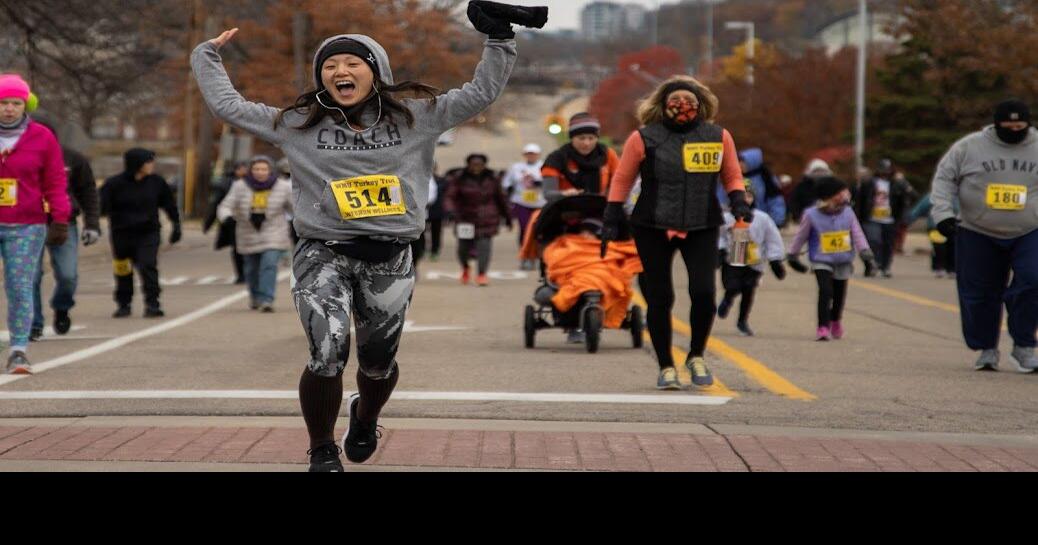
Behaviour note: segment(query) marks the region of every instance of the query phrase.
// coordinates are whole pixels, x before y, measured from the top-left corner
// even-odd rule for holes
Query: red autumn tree
[[[680,53],[675,49],[664,46],[656,46],[651,48],[622,56],[619,60],[617,72],[602,82],[591,99],[589,109],[601,121],[603,134],[616,142],[623,142],[631,132],[639,127],[635,114],[638,102],[651,92],[660,82],[675,74],[685,73],[685,68]]]

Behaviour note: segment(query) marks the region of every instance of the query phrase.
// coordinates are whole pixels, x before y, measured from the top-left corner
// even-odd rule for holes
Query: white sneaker
[[[1038,356],[1035,355],[1035,350],[1032,346],[1031,348],[1014,346],[1013,350],[1011,354],[1014,360],[1016,360],[1019,366],[1019,371],[1026,374],[1033,373],[1038,370]]]

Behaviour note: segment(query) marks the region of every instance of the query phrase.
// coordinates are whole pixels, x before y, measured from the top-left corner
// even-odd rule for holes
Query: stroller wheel
[[[631,309],[630,320],[630,327],[632,338],[632,344],[634,348],[638,349],[643,347],[644,337],[643,338],[645,325],[643,312],[640,306],[635,306]]]
[[[593,354],[598,351],[601,335],[603,321],[602,310],[597,307],[592,307],[585,310],[584,323],[585,341],[587,352]]]
[[[524,333],[525,347],[529,349],[534,348],[536,331],[536,315],[534,307],[531,305],[526,305],[524,313]]]

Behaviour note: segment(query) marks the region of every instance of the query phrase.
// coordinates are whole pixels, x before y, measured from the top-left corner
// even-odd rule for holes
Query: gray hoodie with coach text
[[[289,111],[275,128],[276,108],[247,101],[237,92],[227,75],[217,48],[209,42],[198,45],[191,57],[191,64],[204,99],[216,117],[273,144],[282,150],[292,165],[293,197],[295,214],[294,227],[301,238],[334,241],[366,235],[380,240],[415,241],[425,229],[428,181],[432,175],[436,142],[441,134],[482,112],[494,102],[504,90],[517,56],[516,41],[488,39],[472,82],[437,97],[436,101],[417,99],[403,99],[415,116],[415,125],[409,128],[400,118],[391,122],[384,119],[358,134],[327,116],[318,125],[306,130],[296,129],[306,117],[294,111]],[[400,180],[402,199],[406,213],[344,220],[331,186],[332,181],[352,179],[365,176],[394,176]],[[362,43],[374,53],[383,81],[394,84],[388,55],[382,46],[367,36],[350,34],[328,38],[317,51],[335,39],[349,38]],[[363,120],[366,125],[375,123],[378,114],[369,109]]]
[[[933,182],[931,197],[933,205],[930,218],[936,223],[956,216],[953,205],[955,198],[959,198],[961,227],[998,239],[1018,238],[1038,229],[1038,130],[1031,128],[1027,137],[1021,144],[1009,145],[998,138],[993,125],[983,130],[970,134],[953,145],[938,165]],[[1003,200],[1008,193],[993,186],[1009,186],[1024,189],[1009,190],[1009,196],[1015,198],[1013,191],[1027,194],[1019,205],[1022,209],[1005,209],[1015,207],[989,203],[989,192],[998,192]]]

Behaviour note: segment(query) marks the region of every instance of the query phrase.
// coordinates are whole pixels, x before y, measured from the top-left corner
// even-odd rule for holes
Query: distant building
[[[595,1],[584,7],[581,13],[581,34],[584,39],[590,41],[599,41],[618,38],[626,33],[642,31],[646,28],[648,17],[648,10],[643,6],[636,4],[626,4],[603,1]]]
[[[821,27],[816,34],[813,41],[818,45],[825,48],[831,56],[843,48],[856,46],[861,42],[860,29],[860,19],[858,11],[852,11],[844,14],[830,21]],[[870,11],[868,15],[869,20],[867,42],[873,45],[897,45],[897,39],[891,35],[889,29],[896,20],[896,15],[889,13]]]

